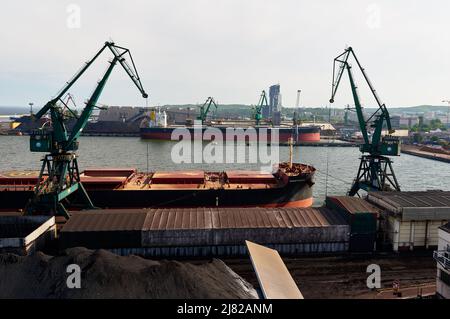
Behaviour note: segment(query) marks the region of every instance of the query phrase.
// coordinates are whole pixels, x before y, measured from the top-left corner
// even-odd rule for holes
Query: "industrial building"
[[[82,213],[74,213],[61,230],[60,239],[62,248],[81,246],[89,248],[105,248],[122,255],[135,254],[146,256],[180,257],[191,256],[238,256],[247,254],[245,241],[250,240],[273,248],[284,254],[339,252],[348,251],[349,226],[340,214],[326,208],[248,208],[244,210],[237,208],[193,208],[191,209],[168,209],[100,210],[86,211]]]
[[[393,251],[410,251],[418,249],[435,249],[438,245],[438,228],[447,223],[450,219],[450,191],[419,191],[405,192],[392,191],[388,192],[369,192],[367,199],[370,203],[374,204],[381,208],[381,219],[380,226],[384,241],[388,243],[392,246]]]
[[[439,238],[438,249],[433,253],[434,258],[437,262],[436,294],[438,298],[450,299],[450,223],[447,223],[439,228]]]

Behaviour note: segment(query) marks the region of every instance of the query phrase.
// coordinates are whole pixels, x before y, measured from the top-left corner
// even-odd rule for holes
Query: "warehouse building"
[[[348,246],[349,227],[340,214],[325,208],[205,208],[169,208],[165,209],[97,210],[74,213],[61,230],[60,237],[62,248],[81,246],[94,249],[105,248],[122,255],[135,254],[146,256],[182,257],[191,256],[233,256],[244,255],[248,252],[244,241],[249,240],[275,249],[283,254],[347,252]]]
[[[436,294],[438,298],[450,299],[450,223],[448,223],[439,228],[439,238],[438,249],[433,253],[434,258],[437,262]]]
[[[450,191],[424,191],[402,192],[393,191],[389,192],[370,192],[367,197],[368,202],[376,205],[381,208],[380,225],[385,239],[392,247],[393,251],[403,251],[421,249],[435,249],[438,245],[438,228],[447,223],[450,219]]]

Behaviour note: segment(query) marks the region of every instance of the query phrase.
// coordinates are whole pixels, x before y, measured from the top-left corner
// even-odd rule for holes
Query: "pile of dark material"
[[[222,261],[215,259],[209,262],[198,265],[175,261],[157,261],[149,260],[136,256],[119,256],[104,250],[90,250],[78,247],[66,250],[64,254],[59,256],[50,256],[39,252],[31,256],[23,257],[11,254],[0,254],[0,298],[179,298],[183,299],[200,298],[256,298],[257,294],[252,286],[226,266]],[[67,279],[71,274],[66,271],[69,264],[77,264],[81,269],[81,288],[68,288]]]

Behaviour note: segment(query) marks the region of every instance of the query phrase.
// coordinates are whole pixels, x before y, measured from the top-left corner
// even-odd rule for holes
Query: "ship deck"
[[[206,172],[201,170],[183,171],[161,171],[144,173],[140,172],[133,168],[91,168],[87,169],[80,174],[80,180],[87,189],[102,189],[122,191],[133,190],[163,190],[176,189],[191,190],[232,189],[267,189],[283,187],[288,181],[290,176],[295,176],[308,175],[314,172],[314,168],[301,164],[294,164],[293,168],[289,168],[286,164],[280,164],[280,169],[274,174],[269,172],[259,171],[232,170],[220,172]],[[15,191],[25,190],[32,191],[38,180],[39,171],[15,171],[0,172],[0,191],[5,190]]]

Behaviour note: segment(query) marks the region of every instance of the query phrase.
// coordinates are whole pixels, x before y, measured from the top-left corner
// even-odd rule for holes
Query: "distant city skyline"
[[[450,22],[447,16],[450,8],[450,3],[443,0],[434,1],[433,6],[423,1],[330,1],[315,2],[292,0],[267,1],[253,0],[132,1],[125,3],[117,1],[62,1],[50,0],[37,2],[5,2],[0,13],[2,56],[0,60],[0,105],[13,106],[26,106],[33,101],[35,111],[43,106],[81,66],[83,62],[92,57],[105,41],[111,38],[118,44],[130,49],[144,86],[150,95],[148,105],[199,104],[212,95],[222,104],[257,104],[261,91],[278,82],[281,86],[284,107],[295,107],[297,89],[301,89],[300,106],[317,107],[329,106],[333,60],[348,45],[352,46],[386,106],[447,105],[441,101],[450,99],[450,43],[446,40]],[[146,105],[131,82],[118,66],[114,71],[99,102],[111,105]],[[86,100],[106,67],[107,55],[71,90],[80,106]],[[353,103],[347,78],[344,74],[343,84],[332,107],[340,108]],[[357,74],[357,82],[364,106],[370,107],[375,105],[362,78]]]

